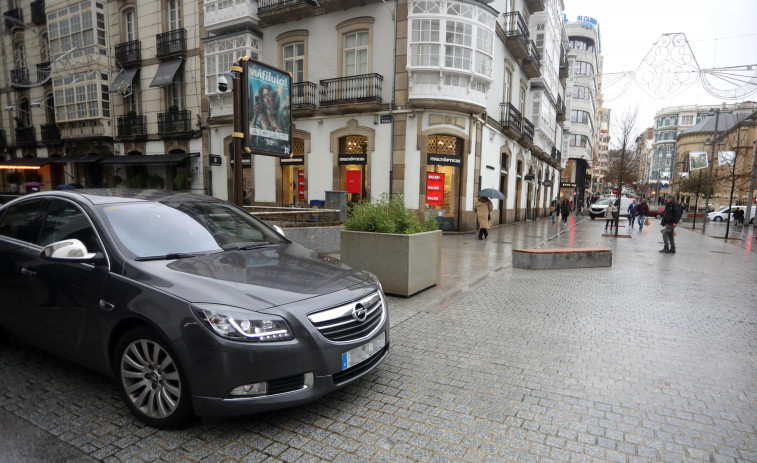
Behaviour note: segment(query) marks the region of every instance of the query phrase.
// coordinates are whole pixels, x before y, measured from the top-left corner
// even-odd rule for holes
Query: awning
[[[105,157],[104,155],[90,154],[91,155],[77,156],[69,156],[52,158],[52,163],[92,163],[96,162]]]
[[[132,68],[130,69],[126,69],[120,72],[116,77],[113,82],[110,86],[108,92],[111,93],[115,93],[121,91],[121,89],[125,88],[131,85],[134,78],[139,68]]]
[[[156,87],[162,87],[171,84],[178,69],[181,65],[183,60],[181,59],[172,60],[161,62],[157,71],[149,87],[153,88]]]
[[[103,164],[110,164],[145,165],[176,164],[184,161],[189,158],[199,156],[201,153],[174,153],[170,154],[148,155],[137,155],[115,156],[104,159],[99,163]]]
[[[0,169],[13,169],[18,168],[22,169],[37,168],[47,165],[51,162],[51,158],[18,158],[16,159],[11,159],[0,162]]]

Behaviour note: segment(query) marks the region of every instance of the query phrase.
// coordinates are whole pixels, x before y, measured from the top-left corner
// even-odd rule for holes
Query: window
[[[141,113],[140,101],[141,99],[141,90],[139,85],[140,79],[135,77],[132,81],[132,89],[131,93],[125,100],[126,108],[127,112],[133,112],[133,114],[137,115]]]
[[[89,252],[96,252],[100,250],[96,234],[89,221],[86,215],[73,204],[63,200],[54,200],[41,227],[39,245],[44,246],[63,240],[72,239],[77,239],[83,243]]]
[[[572,97],[575,98],[586,99],[590,99],[591,97],[591,93],[589,88],[582,86],[574,86],[573,89]]]
[[[588,112],[579,110],[571,110],[571,122],[575,123],[579,123],[583,124],[588,125],[593,129],[593,125],[590,114]]]
[[[182,28],[181,9],[181,0],[168,0],[168,31],[180,29]]]
[[[582,61],[575,61],[574,66],[574,74],[578,75],[582,75],[593,76],[594,73],[592,64]]]
[[[360,32],[349,33],[344,35],[343,40],[344,46],[343,50],[344,56],[344,63],[343,76],[354,76],[368,73],[368,31],[358,31]]]
[[[519,112],[523,115],[525,115],[525,111],[524,113],[525,108],[526,96],[526,91],[525,87],[522,86],[520,89],[519,102],[519,107],[518,105]]]
[[[594,51],[594,41],[590,39],[586,38],[582,38],[574,37],[575,38],[570,38],[569,43],[569,47],[574,50],[580,50],[592,52]]]
[[[14,63],[16,69],[22,69],[27,67],[26,62],[26,55],[25,48],[23,40],[18,41],[14,42]]]
[[[472,39],[472,25],[456,21],[446,21],[445,58],[445,66],[460,69],[471,69]]]
[[[125,41],[129,42],[137,40],[136,18],[135,9],[129,9],[124,12],[124,23]]]
[[[412,21],[411,40],[411,65],[416,66],[439,66],[440,36],[440,21],[437,19],[416,19]]]
[[[589,141],[588,137],[583,135],[573,134],[569,136],[569,146],[574,147],[582,147],[591,148],[591,145]]]
[[[21,202],[7,208],[0,222],[0,235],[7,236],[22,241],[31,243],[35,243],[39,229],[34,226],[44,200],[40,199]]]
[[[220,73],[229,71],[233,62],[240,56],[249,56],[258,60],[260,47],[260,39],[248,32],[225,37],[209,41],[204,44],[205,66],[205,75],[206,81],[205,92],[209,95],[219,93],[217,85],[217,78]],[[283,63],[279,64],[283,67]]]
[[[182,65],[176,73],[172,82],[168,87],[168,98],[171,106],[175,107],[180,110],[184,110],[184,88],[183,69]]]
[[[692,125],[693,123],[694,116],[692,115],[685,115],[681,117],[681,124],[684,125]]]
[[[284,70],[292,74],[293,82],[304,82],[304,64],[305,46],[304,42],[296,42],[283,46],[283,64]]]
[[[505,74],[504,98],[504,102],[509,103],[511,100],[511,94],[512,76],[512,72],[508,69],[506,69]]]

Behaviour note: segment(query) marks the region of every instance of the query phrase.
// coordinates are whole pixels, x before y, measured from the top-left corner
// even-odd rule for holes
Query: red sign
[[[441,206],[444,204],[444,173],[427,173],[426,203],[427,204]]]
[[[361,183],[362,178],[361,171],[357,170],[347,170],[346,173],[346,192],[351,193],[362,194]]]
[[[304,172],[305,171],[301,170],[298,173],[298,197],[300,200],[304,200],[305,182]]]

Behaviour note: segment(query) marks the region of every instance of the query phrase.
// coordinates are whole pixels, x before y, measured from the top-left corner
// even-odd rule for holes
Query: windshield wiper
[[[164,255],[149,256],[139,257],[135,258],[136,261],[142,261],[163,260],[169,260],[195,257],[199,254],[185,253],[169,253]]]
[[[238,245],[230,244],[222,247],[226,251],[235,250],[248,250],[280,245],[282,243],[272,242],[260,242],[258,243],[246,243]]]

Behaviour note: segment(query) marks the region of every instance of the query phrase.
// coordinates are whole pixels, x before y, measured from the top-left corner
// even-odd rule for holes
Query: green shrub
[[[437,222],[432,218],[428,218],[424,215],[419,216],[405,208],[403,195],[397,195],[390,197],[384,193],[379,200],[373,203],[366,202],[355,205],[350,215],[344,224],[345,230],[397,234],[412,234],[437,230]]]

